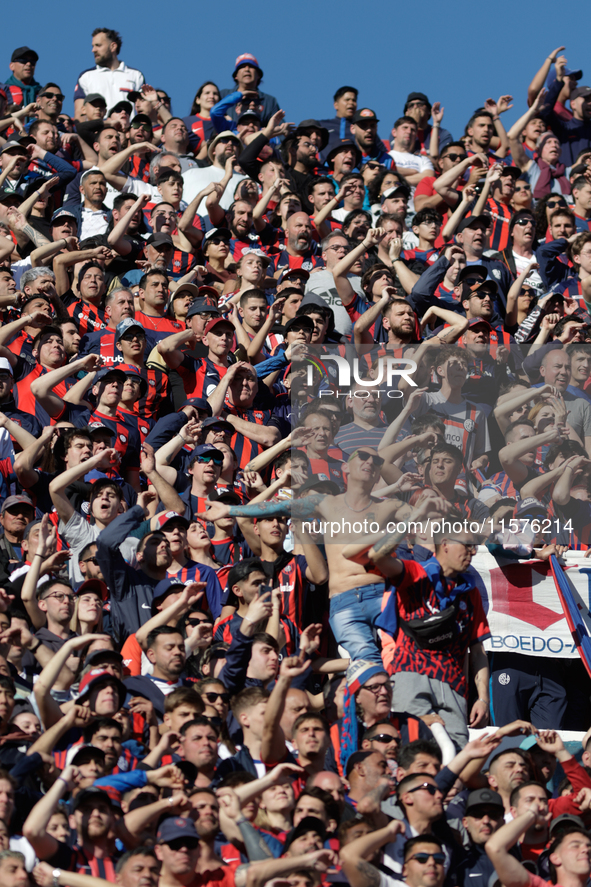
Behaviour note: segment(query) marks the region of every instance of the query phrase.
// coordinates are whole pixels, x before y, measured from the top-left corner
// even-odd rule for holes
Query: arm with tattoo
[[[340,853],[340,859],[343,871],[351,887],[379,887],[380,881],[380,871],[375,867],[364,858],[370,856],[383,846],[395,839],[396,835],[405,833],[405,826],[400,820],[393,820],[385,827],[362,836],[341,848]]]

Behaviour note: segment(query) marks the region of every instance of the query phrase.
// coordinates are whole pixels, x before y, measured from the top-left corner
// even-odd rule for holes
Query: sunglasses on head
[[[205,453],[197,456],[197,461],[202,464],[212,462],[217,466],[222,466],[223,462],[223,454],[217,452],[213,453]]]
[[[350,462],[356,455],[363,462],[370,460],[375,467],[381,467],[384,463],[384,459],[378,456],[367,452],[362,450],[356,450],[351,456],[348,461]]]

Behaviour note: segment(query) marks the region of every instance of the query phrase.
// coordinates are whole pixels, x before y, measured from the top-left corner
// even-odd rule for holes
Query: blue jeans
[[[381,655],[374,638],[373,625],[381,611],[384,583],[375,583],[347,591],[336,595],[330,601],[330,615],[329,622],[337,643],[345,647],[352,660],[362,659],[383,664]]]

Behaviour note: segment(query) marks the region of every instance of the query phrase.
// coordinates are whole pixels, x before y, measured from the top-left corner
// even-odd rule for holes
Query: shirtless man
[[[373,635],[373,625],[381,610],[385,583],[382,573],[365,558],[363,563],[348,559],[344,552],[352,541],[362,535],[377,541],[387,532],[386,527],[407,504],[398,499],[376,499],[370,494],[380,476],[380,471],[384,461],[372,447],[363,447],[354,451],[342,468],[347,477],[347,492],[336,496],[314,494],[301,500],[233,506],[217,502],[212,504],[207,512],[197,516],[213,521],[229,515],[240,517],[256,517],[289,514],[295,518],[308,518],[315,514],[320,519],[329,571],[330,622],[336,641],[346,649],[352,659],[367,659],[383,665],[381,656]],[[430,504],[423,504],[423,511],[434,510]],[[418,510],[411,515],[417,519]]]

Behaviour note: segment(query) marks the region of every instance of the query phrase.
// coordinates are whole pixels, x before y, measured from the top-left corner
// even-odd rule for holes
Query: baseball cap
[[[232,238],[231,232],[227,228],[219,227],[217,228],[212,228],[204,235],[203,240],[204,245],[208,241],[214,237],[222,237],[228,241],[230,241]]]
[[[402,192],[407,198],[410,196],[410,189],[405,183],[401,182],[400,183],[386,190],[382,195],[380,199],[381,205],[388,199],[395,196],[398,192]]]
[[[204,285],[199,287],[199,296],[205,298],[212,298],[217,306],[220,296],[220,294],[216,288],[212,286]]]
[[[10,363],[7,358],[0,357],[0,371],[3,370],[8,371],[13,376],[13,369]]]
[[[198,297],[190,304],[186,318],[187,320],[196,315],[201,314],[210,314],[221,319],[221,313],[216,303],[210,298]]]
[[[132,128],[138,128],[141,124],[148,126],[152,131],[153,127],[152,122],[148,115],[144,114],[137,114],[133,119],[130,124]]]
[[[405,110],[410,103],[414,101],[421,101],[431,107],[431,103],[425,93],[419,92],[411,92],[407,97],[404,108]]]
[[[186,583],[174,577],[164,579],[157,584],[154,589],[154,594],[151,605],[151,613],[154,617],[158,612],[158,605],[170,595],[181,591],[185,586],[185,584],[190,584],[190,582]]]
[[[141,329],[145,334],[145,328],[139,321],[131,317],[125,318],[117,324],[116,329],[115,341],[119,341],[126,332],[131,329]]]
[[[171,301],[173,301],[184,294],[190,294],[193,299],[197,298],[199,294],[199,288],[195,284],[189,283],[181,284],[181,285],[175,289],[171,296]]]
[[[117,103],[111,108],[109,112],[109,116],[114,113],[117,113],[123,111],[128,112],[126,113],[131,114],[133,107],[131,103],[127,101],[123,100]]]
[[[32,501],[28,496],[20,495],[11,495],[6,498],[2,504],[1,513],[3,514],[9,508],[19,505],[28,505],[34,512],[35,507]]]
[[[299,123],[292,135],[296,137],[303,135],[306,135],[309,130],[313,130],[319,133],[321,137],[321,143],[318,150],[323,150],[329,142],[329,133],[327,129],[321,125],[319,121],[315,119],[305,119]]]
[[[98,93],[89,93],[84,99],[84,104],[89,103],[97,104],[102,103],[106,106],[106,102],[105,97]]]
[[[315,328],[312,319],[306,315],[301,315],[290,319],[284,326],[284,333],[286,334],[295,328],[296,329],[306,329],[313,332]]]
[[[91,437],[95,434],[107,431],[111,437],[115,437],[115,432],[110,428],[104,424],[100,422],[93,422],[88,425]]]
[[[482,265],[470,265],[464,267],[460,272],[457,279],[457,283],[463,282],[467,277],[479,276],[482,281],[486,280],[488,276],[488,269]]]
[[[237,118],[237,124],[249,118],[253,118],[260,123],[261,119],[260,115],[254,110],[247,109]]]
[[[560,828],[574,826],[581,829],[586,835],[588,832],[582,819],[578,815],[567,813],[561,814],[551,821],[549,828],[549,834],[551,835]]]
[[[489,322],[482,318],[477,317],[470,320],[468,324],[468,328],[471,328],[479,326],[487,326],[489,333],[493,329]]]
[[[95,592],[99,594],[104,602],[109,599],[109,591],[105,582],[98,579],[88,579],[79,586],[75,593],[78,596],[86,593]]]
[[[24,151],[28,145],[32,144],[36,141],[31,137],[27,135],[21,136],[14,136],[5,143],[0,150],[0,154],[8,150],[16,148],[20,148]]]
[[[116,366],[107,366],[101,368],[96,374],[93,385],[101,381],[107,376],[111,374],[117,377],[120,381],[124,383],[126,379],[125,373]]]
[[[522,176],[522,171],[518,167],[514,166],[508,166],[506,165],[502,167],[501,173],[501,177],[509,175],[516,181],[518,179]]]
[[[456,233],[459,233],[466,229],[466,228],[475,226],[476,224],[480,224],[484,226],[484,227],[488,227],[490,222],[490,216],[484,214],[476,216],[471,216],[462,220],[458,226]]]
[[[309,272],[302,268],[285,268],[280,274],[277,282],[280,284],[285,280],[291,277],[301,277],[305,280],[309,280],[310,276]]]
[[[168,511],[157,516],[156,519],[157,528],[161,530],[170,522],[173,521],[183,524],[185,528],[188,528],[190,524],[183,514],[172,511]]]
[[[527,497],[518,503],[515,509],[515,517],[519,516],[520,514],[537,511],[547,514],[547,509],[541,501],[534,497]]]
[[[238,145],[238,153],[239,155],[243,147],[242,143],[236,134],[230,130],[225,130],[215,136],[208,148],[208,158],[213,164],[213,151],[221,139],[231,139]]]
[[[498,807],[502,810],[504,810],[504,805],[501,797],[495,790],[485,788],[478,790],[472,791],[468,796],[465,812],[468,813],[468,810],[480,805],[486,805]]]
[[[378,123],[379,121],[374,111],[368,108],[362,108],[357,111],[354,115],[351,122],[355,124],[359,122],[369,122],[367,121]]]
[[[120,804],[110,796],[109,791],[93,786],[80,792],[73,800],[73,811],[77,810],[82,805],[90,801],[98,801],[96,800],[107,801],[114,809],[120,809]]]
[[[349,148],[354,150],[356,155],[356,159],[355,163],[357,167],[361,162],[362,154],[357,145],[352,139],[342,139],[329,151],[326,158],[326,162],[329,164],[336,155],[341,151]]]
[[[54,224],[58,218],[65,217],[69,217],[73,219],[78,222],[76,215],[72,212],[64,208],[60,208],[55,210],[51,217],[51,224]]]
[[[183,407],[191,406],[198,410],[202,410],[208,412],[209,416],[213,415],[211,407],[206,398],[191,397],[185,400],[178,409],[177,412],[183,409]]]
[[[172,238],[170,234],[160,232],[158,233],[153,233],[147,238],[146,243],[148,245],[152,245],[156,247],[160,246],[165,245],[172,247],[174,246]]]
[[[218,491],[213,491],[209,496],[209,501],[218,501],[228,503],[241,505],[242,501],[239,495],[231,489],[222,490]]]
[[[474,293],[480,290],[485,289],[490,291],[491,295],[496,295],[498,292],[498,287],[495,281],[486,279],[488,280],[480,281],[473,284],[472,285],[468,284],[468,288],[471,293]]]
[[[109,660],[122,664],[123,662],[123,658],[122,654],[115,650],[106,648],[104,649],[95,650],[87,656],[84,662],[84,667],[93,666],[96,668],[99,667],[98,664]]]
[[[297,838],[301,837],[311,831],[317,833],[321,838],[324,843],[326,836],[326,829],[324,824],[318,817],[312,816],[306,816],[300,821],[298,825],[289,832],[286,839],[283,850],[286,851]]]
[[[298,496],[309,490],[313,490],[331,495],[338,495],[340,491],[339,487],[333,481],[327,480],[317,474],[315,474],[308,477],[304,483],[298,488]]]
[[[11,58],[11,62],[14,62],[24,58],[27,55],[31,55],[35,57],[35,61],[37,62],[39,58],[38,54],[27,46],[22,46],[15,49],[12,54]]]
[[[129,364],[122,363],[118,364],[118,368],[122,370],[127,378],[132,377],[136,379],[140,382],[141,390],[141,398],[146,395],[148,388],[148,382],[141,374],[140,370],[136,367]]]
[[[591,93],[591,87],[587,86],[580,86],[573,90],[570,95],[570,100],[572,104],[573,99],[574,100],[579,97],[588,97]]]
[[[211,427],[219,427],[234,434],[235,430],[234,427],[227,421],[219,417],[211,417],[202,421],[201,426],[201,430]]]
[[[100,760],[104,765],[105,759],[105,752],[101,749],[91,744],[78,744],[70,747],[66,755],[66,766],[70,764],[78,765],[89,762],[92,760]]]
[[[206,325],[204,329],[204,334],[206,334],[210,331],[217,325],[222,322],[229,324],[233,329],[233,325],[229,319],[220,315],[212,318]]]
[[[271,262],[271,258],[264,253],[261,249],[252,247],[248,247],[242,250],[242,257],[249,255],[255,255],[261,259],[266,268]]]
[[[127,689],[124,684],[106,670],[98,668],[99,669],[92,669],[81,678],[79,686],[79,693],[76,702],[80,702],[88,698],[92,689],[101,684],[110,682],[114,684],[118,692],[120,707],[124,703],[127,693]]]
[[[259,65],[257,58],[253,54],[249,53],[243,53],[236,58],[233,76],[239,68],[245,65],[249,65],[255,68],[260,72],[262,78],[263,72]]]
[[[179,838],[192,838],[198,843],[199,837],[193,820],[182,817],[168,817],[161,822],[157,832],[156,839],[157,843],[167,843]]]

